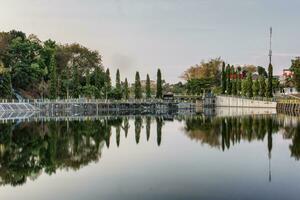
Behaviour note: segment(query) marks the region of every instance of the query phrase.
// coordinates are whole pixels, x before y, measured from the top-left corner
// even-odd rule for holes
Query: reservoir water
[[[252,199],[299,199],[300,185],[300,118],[276,114],[270,115],[220,116],[188,115],[132,116],[116,116],[104,117],[96,120],[35,122],[9,122],[0,124],[0,198],[8,200],[13,199],[86,199],[126,200],[143,199],[211,199],[215,200]]]

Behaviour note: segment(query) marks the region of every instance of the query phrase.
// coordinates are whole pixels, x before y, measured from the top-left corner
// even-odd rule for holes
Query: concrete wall
[[[255,115],[270,115],[277,114],[276,108],[260,108],[238,107],[217,107],[215,111],[216,116],[223,117],[227,117],[231,116],[232,117],[236,116]]]
[[[216,107],[238,107],[257,108],[276,108],[277,104],[276,102],[266,101],[254,100],[243,98],[234,97],[224,96],[217,96],[216,99]]]

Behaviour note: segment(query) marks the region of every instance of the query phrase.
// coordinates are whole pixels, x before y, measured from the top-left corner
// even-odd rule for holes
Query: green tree
[[[81,87],[79,77],[78,67],[76,63],[75,65],[73,65],[72,84],[72,97],[74,98],[78,98],[80,94]]]
[[[128,82],[127,78],[125,78],[124,87],[124,97],[125,99],[129,99],[130,93],[129,89]]]
[[[259,66],[257,67],[257,71],[260,77],[261,76],[267,77],[268,75],[264,67]]]
[[[149,74],[147,74],[146,81],[146,98],[151,98],[151,84]]]
[[[113,95],[110,96],[113,96],[114,99],[120,99],[118,100],[122,99],[122,90],[120,78],[120,74],[119,69],[117,69],[116,76],[116,86],[114,90],[113,91]]]
[[[100,67],[97,67],[94,74],[94,82],[95,86],[97,89],[97,91],[95,97],[97,98],[101,98],[103,96],[102,93],[103,88],[105,84],[106,79],[106,75],[102,70]]]
[[[243,81],[242,79],[241,85],[242,90],[241,88],[242,97],[243,96],[247,96],[248,82],[245,78]]]
[[[141,85],[139,72],[136,72],[135,81],[135,86],[134,91],[135,95],[135,99],[141,99],[142,97],[142,90]]]
[[[293,77],[293,81],[295,86],[298,91],[300,91],[300,57],[298,57],[292,60],[292,62],[291,70],[292,70],[294,74]]]
[[[227,88],[227,94],[230,95],[232,94],[232,90],[231,75],[231,69],[229,63],[226,68],[226,72],[227,82],[226,84]]]
[[[255,96],[259,96],[260,85],[258,80],[255,80],[253,86],[253,95]]]
[[[116,89],[121,90],[121,86],[120,75],[119,69],[117,69],[116,76]]]
[[[50,65],[51,69],[50,67],[51,72],[50,79],[50,97],[51,99],[55,99],[57,98],[58,90],[57,92],[58,84],[57,76],[56,63],[55,58],[53,55],[50,62]]]
[[[273,68],[271,64],[269,64],[268,71],[268,79],[267,88],[267,92],[266,96],[270,98],[273,97],[273,81],[272,83],[273,79]]]
[[[253,92],[252,87],[253,89],[253,84],[252,73],[250,72],[248,72],[246,82],[247,80],[247,97],[253,97]]]
[[[9,71],[2,71],[4,72],[0,72],[0,99],[11,99],[12,97],[12,87],[11,76]]]
[[[239,67],[241,66],[237,67],[237,80],[236,78],[237,84],[237,94],[240,95],[242,88],[241,73],[241,67]]]
[[[162,70],[158,69],[157,74],[157,87],[156,94],[156,98],[162,98],[163,94],[162,83],[162,78],[161,71]]]
[[[236,75],[237,77],[236,71],[232,65],[231,71],[232,77],[232,93],[233,95],[237,95],[237,82]]]
[[[264,97],[266,96],[266,81],[264,76],[260,76],[259,79],[259,96]]]
[[[225,62],[223,62],[222,65],[222,94],[225,94],[226,93],[227,85],[226,71]]]
[[[105,74],[105,83],[104,90],[105,98],[109,97],[111,93],[111,81],[109,68],[107,68]]]

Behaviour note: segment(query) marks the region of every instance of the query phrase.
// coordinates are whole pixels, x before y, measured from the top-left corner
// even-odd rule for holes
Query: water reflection
[[[24,184],[28,179],[35,180],[40,174],[45,173],[51,175],[60,169],[77,170],[90,163],[99,161],[104,147],[109,148],[113,140],[117,147],[122,146],[121,138],[126,139],[130,132],[134,133],[135,143],[139,144],[141,140],[141,134],[145,134],[148,142],[151,136],[151,127],[156,133],[156,142],[158,146],[162,145],[163,127],[167,121],[174,120],[183,122],[183,132],[191,139],[218,149],[225,151],[243,141],[266,141],[268,152],[269,162],[272,156],[273,140],[274,134],[282,134],[283,138],[292,140],[289,149],[292,157],[299,161],[300,157],[300,125],[299,120],[289,119],[285,116],[271,115],[267,115],[236,117],[207,117],[201,115],[197,116],[193,116],[166,118],[159,116],[109,117],[94,121],[78,121],[48,122],[12,123],[0,124],[0,180],[2,185],[10,185],[15,186]],[[271,181],[271,172],[268,179]],[[293,120],[293,126],[289,123]],[[123,133],[125,137],[120,137]]]

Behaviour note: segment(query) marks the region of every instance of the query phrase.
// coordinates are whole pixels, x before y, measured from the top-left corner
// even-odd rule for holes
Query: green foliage
[[[128,87],[128,82],[127,78],[125,78],[124,87],[124,97],[125,99],[129,99],[130,94],[129,85]]]
[[[58,90],[57,92],[58,84],[57,75],[55,59],[53,55],[50,62],[50,65],[51,69],[50,67],[51,72],[50,79],[50,97],[51,99],[55,99],[57,98]]]
[[[259,96],[264,97],[266,96],[266,81],[264,76],[260,76],[259,79]]]
[[[292,59],[292,63],[291,70],[292,70],[294,74],[293,77],[293,81],[295,86],[298,91],[300,91],[300,57],[295,58],[293,61]]]
[[[264,67],[259,66],[257,67],[257,71],[260,77],[261,76],[267,77],[268,75]]]
[[[260,85],[258,80],[255,80],[253,86],[253,95],[255,96],[259,96]]]
[[[141,99],[142,97],[142,90],[141,85],[139,72],[136,72],[135,81],[134,89],[135,99]]]
[[[227,90],[227,94],[230,95],[232,94],[232,88],[231,77],[230,79],[231,75],[231,69],[229,63],[226,68],[226,72],[227,84],[226,82]]]
[[[236,80],[237,84],[236,82],[237,86],[237,94],[240,95],[242,88],[242,83],[240,75],[241,77],[241,67],[238,67],[237,70],[237,79]]]
[[[163,94],[162,83],[162,78],[161,71],[162,70],[158,69],[157,74],[157,86],[156,84],[157,88],[156,93],[156,98],[162,98]]]
[[[205,79],[194,79],[188,80],[187,84],[186,85],[187,90],[188,94],[197,95],[203,94],[206,91],[211,89],[211,87],[214,83],[215,79],[211,78],[207,78]]]
[[[97,89],[97,91],[95,95],[95,97],[99,99],[99,98],[103,97],[103,96],[102,92],[105,85],[106,78],[106,74],[104,73],[100,67],[97,67],[94,74],[93,79],[94,84]]]
[[[253,97],[253,91],[252,87],[253,89],[253,84],[252,73],[250,72],[248,72],[246,80],[247,82],[247,97]]]
[[[146,98],[151,98],[151,84],[149,74],[147,74],[146,81]]]
[[[226,71],[225,62],[223,62],[222,65],[222,94],[225,94],[226,93],[227,85]]]
[[[95,97],[96,92],[97,94],[98,88],[92,85],[89,84],[82,87],[82,95],[87,98],[91,98]]]
[[[11,76],[9,71],[5,71],[0,73],[0,99],[11,99],[12,97],[12,89]]]
[[[75,65],[73,67],[73,71],[72,78],[73,76],[72,85],[72,91],[71,96],[75,98],[78,98],[80,94],[81,86],[79,78],[78,67],[79,66]]]
[[[82,91],[81,90],[83,85],[92,85],[97,87],[96,97],[101,98],[104,84],[107,80],[110,87],[111,85],[110,81],[105,78],[102,65],[101,55],[96,51],[92,51],[85,47],[78,44],[62,45],[57,45],[55,41],[49,40],[42,42],[34,35],[29,35],[28,37],[22,32],[14,30],[10,32],[0,32],[0,63],[4,65],[5,68],[11,68],[11,73],[12,85],[15,90],[21,90],[30,94],[35,95],[34,98],[39,98],[37,95],[41,94],[46,97],[55,98],[59,96],[66,98],[70,87],[72,97],[78,97]],[[86,78],[84,73],[88,71],[90,80]],[[56,69],[53,68],[53,63],[55,63]]]
[[[242,90],[241,91],[242,96],[247,96],[248,82],[245,78],[243,81],[242,79],[241,86]]]
[[[116,89],[121,91],[121,87],[120,74],[119,69],[117,69],[116,76]]]
[[[271,64],[269,64],[268,71],[268,78],[267,87],[266,96],[270,98],[273,97],[273,81],[272,83],[273,79],[273,68]]]

